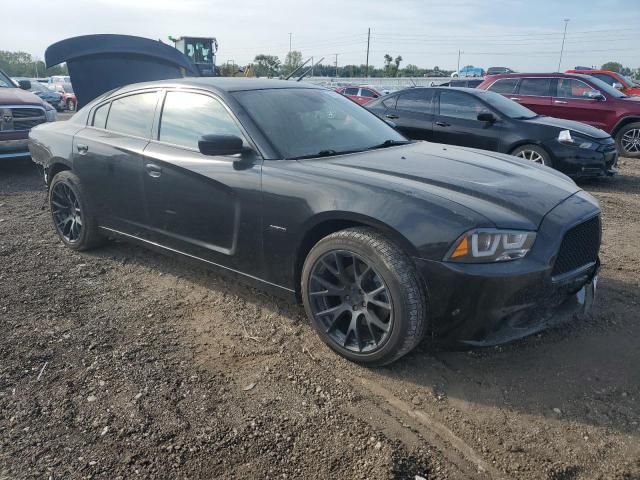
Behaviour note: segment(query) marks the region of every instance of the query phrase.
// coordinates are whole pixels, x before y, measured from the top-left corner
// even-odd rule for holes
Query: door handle
[[[398,115],[392,114],[386,114],[385,117],[389,119],[398,119],[399,117]]]
[[[452,126],[448,123],[444,122],[435,122],[436,125],[442,127],[447,127]]]
[[[557,104],[568,104],[568,102],[566,101],[554,100],[554,103]]]
[[[511,97],[510,100],[518,102],[521,101],[520,98],[515,97]]]
[[[150,163],[149,163],[145,165],[145,168],[149,176],[153,178],[157,178],[161,176],[162,172],[162,168],[160,166]]]
[[[76,144],[76,147],[79,154],[83,155],[87,153],[88,151],[88,145],[82,144]]]

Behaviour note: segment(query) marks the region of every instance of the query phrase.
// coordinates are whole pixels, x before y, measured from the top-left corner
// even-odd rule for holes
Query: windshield
[[[9,77],[7,77],[1,70],[0,73],[0,88],[15,88],[16,86]]]
[[[593,76],[589,76],[588,79],[593,83],[596,88],[602,92],[606,93],[611,96],[617,98],[625,98],[626,95],[605,82]]]
[[[513,119],[527,119],[537,117],[536,113],[512,100],[508,99],[502,95],[491,91],[479,91],[478,93],[480,97],[499,112]]]
[[[364,150],[384,146],[390,146],[397,142],[406,143],[407,139],[377,117],[347,98],[333,91],[316,89],[286,88],[282,89],[257,90],[237,92],[233,95],[245,109],[273,146],[283,158],[317,157]]]

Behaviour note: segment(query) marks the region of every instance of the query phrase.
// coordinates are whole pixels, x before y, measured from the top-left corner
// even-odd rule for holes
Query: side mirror
[[[497,119],[492,112],[480,112],[477,117],[477,120],[482,122],[493,123],[497,121]]]
[[[31,88],[31,81],[27,80],[18,80],[19,88],[20,88],[24,90],[30,90]]]
[[[600,91],[596,90],[591,90],[586,93],[586,97],[590,99],[593,99],[599,101],[605,100],[605,97]]]
[[[622,83],[619,82],[615,82],[612,84],[613,88],[620,90],[623,90],[624,87]]]
[[[239,154],[243,152],[243,143],[242,139],[234,135],[222,135],[213,134],[202,136],[198,142],[199,151],[204,155],[215,156],[223,156]]]

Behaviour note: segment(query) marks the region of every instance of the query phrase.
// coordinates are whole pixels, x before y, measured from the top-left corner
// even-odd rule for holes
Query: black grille
[[[45,122],[45,118],[37,118],[39,119],[19,120],[14,120],[14,130],[29,130],[37,125]]]
[[[43,117],[44,113],[42,109],[36,108],[25,108],[22,107],[18,108],[12,108],[12,113],[14,120],[17,120],[23,118],[39,117]]]
[[[570,229],[565,235],[562,241],[552,272],[552,276],[558,276],[577,269],[583,266],[597,261],[601,238],[601,230],[600,217],[596,216]]]

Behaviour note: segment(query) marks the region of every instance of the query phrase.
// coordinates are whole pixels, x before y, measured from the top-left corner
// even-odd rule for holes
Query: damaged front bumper
[[[586,226],[599,228],[599,207],[584,194],[578,193],[561,203],[545,216],[537,232],[536,243],[526,257],[515,261],[478,264],[415,259],[415,263],[427,286],[429,316],[434,337],[442,343],[484,346],[500,344],[530,335],[573,318],[588,311],[594,301],[600,265],[597,256],[600,239],[592,230],[581,230]],[[589,253],[595,251],[594,256],[565,270],[559,268],[554,274],[554,266],[559,256],[565,237],[572,241],[572,248],[590,245]],[[575,252],[568,244],[563,253],[570,252],[572,259]]]

